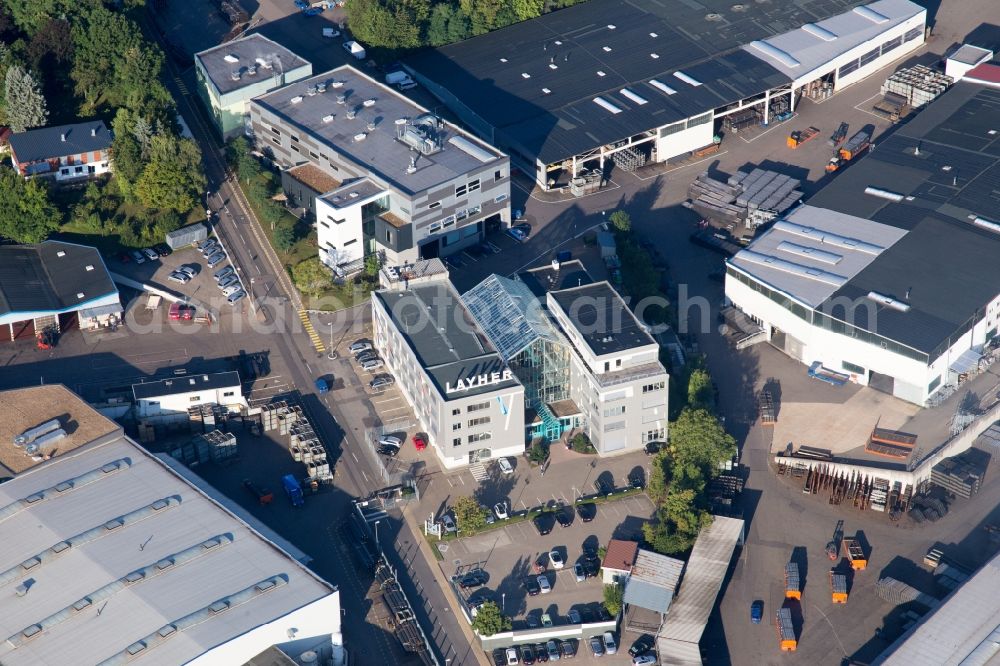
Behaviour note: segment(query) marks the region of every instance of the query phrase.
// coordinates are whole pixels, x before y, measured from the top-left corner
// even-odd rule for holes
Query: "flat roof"
[[[67,434],[50,452],[59,457],[90,442],[109,436],[119,436],[122,432],[121,426],[98,413],[78,396],[64,386],[54,384],[0,391],[0,413],[3,417],[0,421],[0,462],[11,474],[18,474],[41,463],[42,459],[36,459],[26,453],[23,447],[14,446],[13,439],[27,430],[56,419]]]
[[[981,664],[996,663],[1000,633],[997,619],[1000,615],[1000,597],[996,594],[1000,586],[1000,555],[996,555],[972,576],[950,594],[935,608],[920,619],[917,624],[886,649],[873,663],[889,666],[937,666],[941,664],[976,663]]]
[[[682,583],[664,624],[658,636],[661,653],[685,652],[677,644],[693,645],[696,650],[719,594],[735,549],[743,538],[744,520],[720,516],[713,516],[712,524],[702,529],[697,538],[688,559]]]
[[[290,176],[299,181],[314,191],[322,194],[336,189],[341,186],[341,182],[312,163],[306,163],[290,168],[287,172]]]
[[[993,51],[970,44],[962,44],[955,52],[948,56],[948,60],[953,60],[960,63],[972,65],[976,65],[980,63],[984,60],[989,60],[993,55]]]
[[[771,287],[780,291],[813,308],[819,306],[906,234],[905,230],[830,210],[805,205],[797,208],[754,240],[749,247],[738,252],[728,263]]]
[[[435,282],[430,284],[418,285],[402,291],[378,291],[374,293],[386,309],[394,325],[407,342],[444,399],[471,396],[519,386],[515,379],[479,386],[474,386],[457,394],[446,394],[446,385],[455,387],[460,379],[503,371],[506,367],[504,360],[494,349],[469,312],[450,282]]]
[[[118,291],[110,277],[100,253],[95,248],[59,241],[46,241],[36,245],[0,245],[0,324],[19,321],[18,316],[39,316],[105,304],[113,298],[117,301]]]
[[[311,64],[282,45],[258,33],[253,33],[242,38],[228,42],[195,54],[196,60],[200,61],[208,77],[221,94],[225,94],[272,79],[271,87],[281,86],[281,72],[300,68]],[[234,71],[240,74],[238,79],[233,78]],[[256,69],[254,75],[249,72],[250,68]]]
[[[147,382],[132,385],[134,397],[138,400],[184,394],[193,392],[233,387],[241,387],[241,382],[238,372],[233,371],[218,373],[180,376],[157,381]]]
[[[889,307],[879,307],[877,322],[867,322],[865,308],[856,308],[854,324],[934,356],[948,340],[974,316],[980,316],[1000,291],[1000,235],[989,223],[1000,223],[996,205],[1000,168],[1000,90],[960,81],[885,139],[874,150],[850,166],[810,199],[808,204],[905,230],[907,234],[829,297],[853,299],[874,291],[906,302],[910,307],[906,313]],[[870,186],[897,196],[887,198],[864,193]],[[983,225],[973,223],[978,216]]]
[[[457,43],[417,53],[406,61],[407,68],[456,95],[460,103],[527,155],[551,163],[634,134],[700,114],[790,82],[790,78],[754,54],[738,49],[749,42],[783,33],[793,27],[823,20],[863,3],[853,0],[795,0],[777,3],[746,2],[735,6],[730,0],[627,0],[591,0]],[[702,85],[694,85],[675,75],[679,72]],[[595,99],[600,98],[620,111],[611,111]]]
[[[120,436],[104,443],[96,442],[34,468],[0,486],[0,566],[8,588],[0,598],[0,635],[8,638],[0,644],[0,661],[9,666],[66,663],[100,663],[111,658],[123,661],[145,655],[155,663],[184,664],[218,646],[334,593],[332,588],[135,443]],[[26,595],[17,596],[10,587],[29,578],[33,581]],[[330,619],[331,632],[338,631],[339,617]]]
[[[548,265],[528,270],[518,274],[517,279],[524,283],[537,298],[545,299],[545,293],[593,283],[593,279],[579,260],[574,259],[566,262],[554,262]]]
[[[656,344],[610,283],[605,281],[551,292],[550,295],[564,312],[573,326],[596,356],[616,353],[639,347]]]
[[[764,60],[791,78],[797,79],[828,63],[863,44],[875,42],[874,47],[878,48],[877,37],[927,10],[908,0],[878,0],[863,7],[869,11],[849,10],[818,22],[806,24],[796,29],[744,45],[744,50]]]
[[[295,82],[254,99],[251,103],[279,116],[290,124],[325,144],[404,192],[413,194],[443,183],[505,157],[501,152],[448,123],[430,117],[428,110],[349,65],[344,65],[325,73]],[[397,138],[397,119],[414,120],[427,115],[426,131],[441,148],[432,154],[413,153],[410,146]],[[414,172],[408,172],[413,155],[417,157]],[[316,84],[326,84],[325,92],[316,93]],[[345,104],[338,104],[339,95],[346,95]],[[353,119],[348,118],[349,110],[357,113]]]

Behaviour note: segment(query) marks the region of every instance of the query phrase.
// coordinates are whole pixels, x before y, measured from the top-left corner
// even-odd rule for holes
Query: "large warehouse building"
[[[771,343],[807,365],[816,364],[919,405],[979,370],[982,357],[996,344],[1000,312],[1000,219],[997,213],[997,190],[1000,179],[1000,135],[995,120],[1000,117],[1000,90],[961,81],[802,206],[778,222],[727,263],[726,297],[764,328]]]
[[[420,53],[405,63],[410,72],[477,134],[510,154],[513,162],[544,188],[564,186],[585,169],[604,169],[610,159],[626,168],[641,162],[662,162],[710,145],[724,118],[737,115],[766,125],[776,112],[793,111],[803,93],[817,100],[863,78],[923,45],[927,11],[908,0],[879,0],[869,5],[852,0],[733,3],[728,0],[704,0],[696,4],[677,0],[592,0],[455,44]]]

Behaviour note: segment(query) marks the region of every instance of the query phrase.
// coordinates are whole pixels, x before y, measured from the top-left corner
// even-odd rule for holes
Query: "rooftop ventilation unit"
[[[649,35],[649,36],[653,38],[657,38],[658,36],[658,34],[654,32],[650,32]]]
[[[235,70],[235,69],[231,71],[231,80],[235,81],[239,81],[241,79],[241,75],[240,70]]]
[[[85,270],[88,272],[93,271],[94,269],[93,265],[87,265],[86,267],[85,265]]]
[[[813,36],[827,42],[833,41],[837,39],[838,35],[816,24],[809,23],[802,26],[802,30],[803,30]]]
[[[365,107],[369,107],[373,106],[376,102],[375,98],[371,98],[364,100],[363,105]]]
[[[973,224],[980,227],[991,230],[991,231],[1000,233],[1000,223],[989,220],[980,216],[975,216],[973,219]]]
[[[23,446],[32,442],[39,437],[47,433],[60,428],[60,421],[57,419],[53,419],[33,428],[25,431],[19,435],[15,436],[13,442],[15,446]]]
[[[315,96],[317,93],[316,87],[312,85],[308,86],[306,92],[308,96]]]
[[[604,71],[599,70],[595,73],[600,77],[602,77],[606,76],[606,73]]]
[[[867,298],[883,305],[901,312],[906,312],[910,310],[911,306],[908,304],[886,295],[871,290],[867,295]]]
[[[67,432],[61,428],[43,435],[24,447],[25,453],[30,456],[35,456],[41,454],[54,447],[55,444],[63,439],[67,436]]]
[[[550,69],[554,70],[558,69],[558,64],[557,66],[554,62],[550,62],[550,64],[548,65]]]
[[[362,132],[355,135],[354,135],[353,139],[355,142],[359,142],[364,140],[366,138],[367,134],[363,132]]]
[[[664,93],[668,95],[676,94],[676,90],[656,79],[649,80],[650,85]]]
[[[66,252],[61,250],[56,253],[56,256],[60,258],[66,256]]]
[[[521,76],[525,79],[530,79],[531,77],[530,73],[522,72]]]
[[[681,71],[676,71],[678,72],[674,72],[673,76],[690,85],[696,87],[703,84],[699,81]]]
[[[895,202],[900,202],[904,200],[904,195],[890,191],[870,186],[865,188],[864,193],[873,196]]]
[[[415,152],[411,151],[410,159],[409,164],[406,169],[406,173],[409,174],[415,173],[417,169],[416,165],[417,159],[417,155]]]
[[[616,106],[608,101],[602,97],[595,97],[593,100],[594,102],[606,110],[613,114],[617,114],[622,112],[622,109]]]
[[[608,24],[607,27],[609,30],[613,30],[616,29],[616,25],[612,24]]]
[[[543,88],[541,89],[544,94],[550,94],[551,92],[552,91],[548,88]]]
[[[885,23],[889,21],[889,18],[882,14],[865,6],[854,7],[853,11],[863,17],[877,24]]]
[[[349,121],[355,118],[357,114],[357,110],[353,108],[349,109],[346,113],[346,117]]]
[[[509,59],[501,57],[500,59],[499,59],[501,63],[507,63]]]
[[[300,103],[303,99],[303,97],[299,95],[291,98],[291,100],[290,100],[292,104],[296,104]]]
[[[343,87],[344,83],[345,82],[341,81],[334,80],[330,82],[330,87],[336,89]]]
[[[607,52],[611,52],[612,50],[612,48],[608,46],[604,46],[603,49],[603,51]]]
[[[370,121],[366,123],[366,130],[369,132],[375,131],[376,125],[374,121]]]
[[[326,92],[327,86],[327,82],[323,81],[325,82],[320,82],[316,84],[316,86],[317,92],[321,94]]]
[[[336,98],[336,101],[338,105],[342,105],[346,104],[347,96],[347,94],[343,93],[339,93]]]
[[[410,121],[403,119],[395,120],[397,139],[422,154],[429,155],[441,149],[440,124],[439,120],[431,114],[424,114]]]
[[[225,62],[230,63],[235,63],[239,62],[239,57],[233,54],[228,54],[224,56],[224,58]]]
[[[256,75],[257,69],[257,68],[256,64],[251,63],[247,68],[247,75],[252,76]]]
[[[328,123],[333,121],[334,117],[332,114],[327,114],[329,115],[325,115],[322,119],[324,123]]]
[[[649,101],[627,88],[623,88],[620,92],[623,96],[635,103],[639,105],[644,105]]]
[[[650,53],[650,57],[653,59],[658,59],[659,57],[660,56],[656,53]]]
[[[790,234],[812,239],[818,242],[856,251],[875,256],[881,253],[885,248],[876,244],[867,242],[852,238],[783,220],[779,220],[772,228],[776,230],[784,231]]]
[[[829,285],[839,287],[847,282],[847,278],[824,270],[792,262],[769,255],[756,252],[752,250],[745,249],[740,252],[739,257],[747,262]]]
[[[272,69],[273,66],[270,60],[262,57],[255,58],[256,63],[265,69]]]

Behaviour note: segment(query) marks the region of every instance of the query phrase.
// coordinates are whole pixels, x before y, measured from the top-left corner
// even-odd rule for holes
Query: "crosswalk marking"
[[[178,77],[174,77],[175,83],[180,91],[184,95],[188,95],[189,93],[185,83]]]
[[[324,343],[315,330],[308,313],[305,309],[298,312],[301,321],[302,321],[304,329],[309,336],[313,346],[318,353],[324,353],[326,350]]]

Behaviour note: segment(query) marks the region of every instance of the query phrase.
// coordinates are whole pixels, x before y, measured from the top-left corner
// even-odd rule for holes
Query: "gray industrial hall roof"
[[[867,321],[867,308],[855,308],[854,324],[934,356],[974,315],[979,317],[1000,291],[1000,232],[973,223],[974,218],[1000,223],[997,211],[1000,177],[1000,90],[960,81],[920,113],[810,199],[809,204],[903,229],[908,233],[834,294],[820,309],[828,309],[836,298],[854,299],[873,291],[907,302],[911,308],[906,312],[879,306],[875,323]],[[869,186],[903,197],[892,200],[864,193]]]
[[[943,602],[925,616],[909,631],[905,633],[871,663],[888,666],[936,666],[958,664],[997,664],[1000,643],[1000,595],[996,594],[1000,586],[1000,554],[987,562],[982,568],[945,598]]]
[[[764,60],[793,79],[799,78],[864,44],[871,42],[878,48],[878,36],[927,10],[909,0],[878,0],[862,8],[850,10],[824,20],[771,37],[744,45],[744,50]]]
[[[627,604],[664,614],[668,612],[684,569],[684,561],[650,551],[640,549],[625,585],[623,600]]]
[[[31,129],[10,135],[9,141],[11,149],[19,163],[25,163],[110,149],[112,141],[112,135],[102,120],[93,120],[85,122]]]
[[[550,292],[550,296],[566,314],[573,326],[597,357],[655,344],[654,340],[643,327],[616,291],[607,281]]]
[[[82,447],[27,471],[0,486],[0,633],[0,660],[7,666],[116,663],[185,664],[218,646],[334,593],[323,581],[136,444],[123,437]],[[28,592],[19,597],[13,588],[27,582]],[[335,632],[339,617],[329,621]]]
[[[241,386],[241,382],[238,372],[231,371],[218,373],[175,377],[158,381],[135,384],[132,387],[135,399],[138,400],[177,395],[195,392]]]
[[[281,85],[281,73],[311,64],[282,45],[258,33],[253,33],[245,37],[222,44],[196,54],[195,58],[200,61],[212,83],[218,89],[220,94],[227,94],[269,79],[273,80],[272,88]],[[239,72],[241,77],[237,80],[233,79],[233,72]],[[249,73],[250,66],[256,69],[254,74]]]
[[[695,652],[718,597],[736,546],[742,542],[744,526],[743,519],[714,516],[712,524],[702,529],[697,538],[687,563],[682,583],[658,636],[660,654],[685,653],[693,646]]]
[[[526,154],[551,163],[671,122],[697,115],[790,82],[789,78],[771,65],[738,47],[839,13],[863,3],[853,0],[797,0],[773,3],[749,2],[735,5],[729,0],[591,0],[448,46],[421,52],[406,61],[408,67],[454,94],[461,103]],[[614,114],[594,101],[599,96],[621,111]],[[694,86],[675,76],[679,70],[703,85]],[[671,95],[651,82],[655,80],[674,91]]]
[[[254,99],[252,103],[280,116],[292,125],[407,193],[413,194],[441,184],[502,158],[504,154],[446,122],[439,122],[435,131],[441,149],[436,152],[417,155],[414,173],[408,173],[411,157],[411,147],[397,138],[397,119],[416,119],[429,111],[347,64],[328,72],[295,82]],[[315,85],[326,83],[325,92],[315,94]],[[345,104],[338,104],[338,95],[348,95]],[[353,109],[357,113],[353,119],[348,119],[347,112]],[[370,123],[375,123],[375,129],[368,129]],[[367,107],[365,101],[375,101]]]
[[[0,319],[16,318],[17,313],[42,314],[78,309],[105,297],[118,293],[99,253],[95,248],[57,241],[46,241],[37,245],[0,245]]]
[[[514,379],[472,388],[450,395],[446,392],[446,385],[456,386],[458,381],[495,372],[502,372],[506,367],[504,360],[491,345],[451,284],[438,283],[414,286],[404,291],[379,291],[374,294],[383,304],[396,328],[404,337],[443,398],[466,397],[518,386],[518,382]]]

